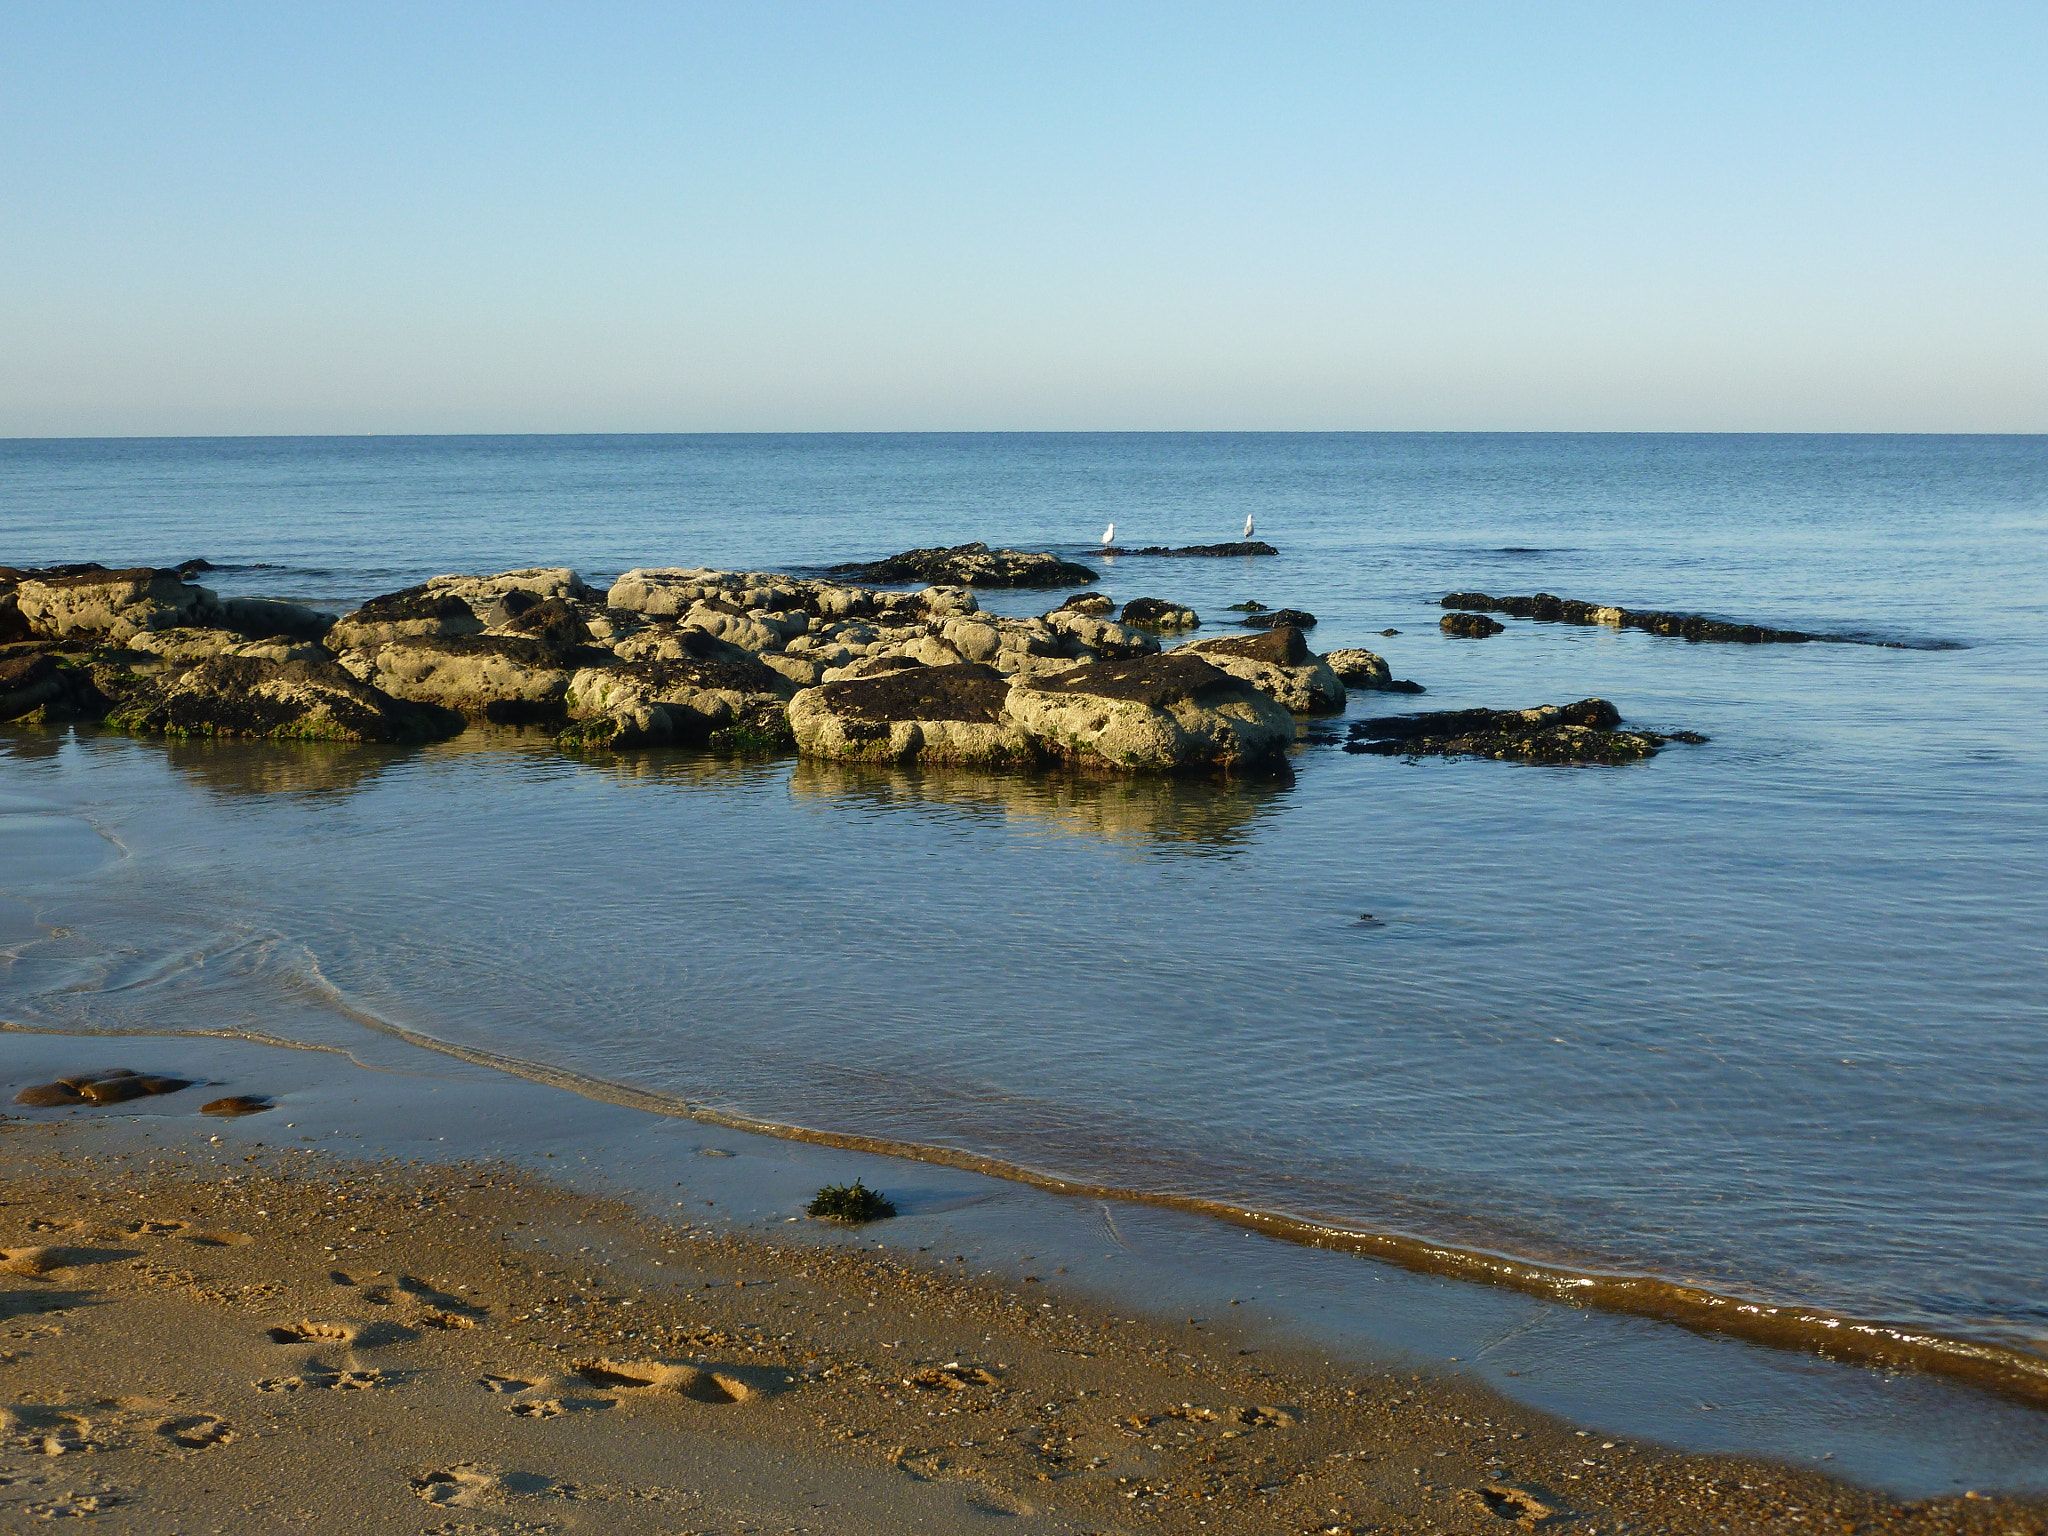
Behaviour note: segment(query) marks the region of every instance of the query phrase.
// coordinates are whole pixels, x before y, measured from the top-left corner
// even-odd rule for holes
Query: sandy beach
[[[675,1121],[660,1202],[643,1166],[606,1194],[565,1150],[561,1178],[488,1157],[395,1155],[517,1113],[544,1139],[545,1102],[577,1096],[471,1068],[459,1084],[379,1077],[333,1055],[223,1040],[78,1040],[8,1034],[9,1095],[53,1060],[212,1071],[215,1086],[94,1110],[15,1110],[1,1128],[6,1461],[0,1503],[10,1530],[72,1516],[134,1531],[887,1532],[910,1530],[1356,1532],[1497,1531],[2048,1531],[2040,1505],[1977,1495],[1903,1501],[1760,1460],[1681,1453],[1576,1427],[1456,1375],[1330,1359],[1220,1316],[1103,1306],[1050,1261],[1018,1274],[988,1228],[904,1219],[852,1228],[758,1212],[793,1205],[789,1187],[764,1188],[739,1134]],[[284,1090],[275,1109],[234,1120],[200,1115],[203,1097]],[[437,1116],[421,1094],[464,1092]],[[870,1183],[907,1166],[868,1159]]]

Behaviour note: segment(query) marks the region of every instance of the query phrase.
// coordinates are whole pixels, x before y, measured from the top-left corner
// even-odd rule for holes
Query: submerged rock
[[[104,1105],[125,1102],[136,1098],[174,1093],[191,1086],[191,1080],[171,1076],[137,1073],[129,1069],[105,1069],[98,1071],[69,1075],[51,1083],[26,1086],[15,1095],[15,1103],[35,1107],[61,1107],[87,1104]]]
[[[1474,756],[1533,763],[1570,764],[1620,764],[1653,756],[1669,742],[1704,743],[1707,738],[1691,731],[1666,734],[1618,730],[1621,718],[1612,702],[1592,697],[1575,703],[1518,710],[1478,709],[1434,712],[1356,722],[1351,728],[1347,752],[1405,756]]]
[[[1447,635],[1466,638],[1486,638],[1504,631],[1505,626],[1481,613],[1455,612],[1444,615],[1439,622],[1440,630]]]
[[[1497,612],[1535,620],[1633,629],[1700,642],[1746,643],[1801,643],[1845,638],[1717,620],[1702,615],[1662,611],[1637,611],[1611,605],[1599,605],[1540,593],[1530,596],[1492,597],[1482,593],[1452,593],[1442,599],[1442,606]]]
[[[1255,636],[1235,636],[1189,642],[1174,649],[1169,655],[1193,654],[1246,681],[1295,714],[1339,713],[1347,703],[1344,683],[1326,660],[1311,651],[1300,629],[1287,624]]]
[[[829,568],[829,573],[861,581],[894,584],[922,582],[989,588],[1049,587],[1092,584],[1099,579],[1097,572],[1047,553],[990,548],[986,543],[976,542],[948,548],[936,547],[906,551],[877,562],[843,564]]]
[[[1137,598],[1126,602],[1119,617],[1121,624],[1158,631],[1195,629],[1201,627],[1201,621],[1194,611],[1178,604],[1155,598]]]
[[[273,1102],[266,1097],[250,1095],[234,1095],[214,1099],[200,1106],[200,1112],[209,1116],[224,1117],[235,1117],[267,1111],[274,1107]]]
[[[108,714],[106,724],[118,730],[179,736],[255,737],[367,742],[410,742],[434,739],[459,731],[462,722],[445,711],[402,700],[363,681],[332,662],[268,661],[242,656],[218,656],[174,675],[146,682]]]

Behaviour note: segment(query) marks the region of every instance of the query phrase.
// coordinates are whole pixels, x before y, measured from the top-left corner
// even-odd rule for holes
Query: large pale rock
[[[434,577],[424,584],[427,591],[460,597],[480,618],[497,602],[512,592],[530,594],[544,600],[582,601],[596,596],[576,572],[567,568],[530,568],[483,576],[453,574]]]
[[[14,590],[19,613],[32,635],[49,638],[88,635],[123,641],[138,633],[210,622],[219,615],[218,599],[210,590],[183,582],[176,571],[141,568],[118,571],[91,569],[63,574],[39,573],[23,576]]]
[[[1345,648],[1326,653],[1323,659],[1348,689],[1410,693],[1420,693],[1425,691],[1421,684],[1410,681],[1393,679],[1388,663],[1377,654],[1365,649]]]
[[[619,747],[668,742],[704,746],[718,733],[744,723],[774,735],[781,733],[787,680],[764,665],[750,661],[744,665],[685,657],[681,659],[645,659],[616,666],[579,669],[573,676],[565,696],[566,713],[577,723],[564,733],[585,744],[601,743]]]
[[[1198,655],[1216,667],[1245,680],[1295,714],[1337,713],[1346,707],[1345,685],[1324,659],[1311,652],[1300,630],[1290,625],[1252,636],[1236,636],[1190,642],[1168,654]]]
[[[270,662],[249,657],[219,656],[163,678],[138,691],[108,714],[107,724],[118,729],[175,736],[258,737],[344,741],[399,742],[433,739],[461,729],[461,719],[440,709],[403,702],[355,678],[332,662]]]
[[[486,623],[459,594],[448,591],[435,591],[423,584],[376,598],[341,617],[327,634],[326,642],[336,653],[373,647],[397,640],[471,635],[483,632]]]
[[[524,637],[470,634],[408,637],[344,655],[343,664],[359,678],[394,697],[457,711],[467,718],[505,724],[558,722],[566,713],[565,699],[573,676],[586,667],[610,662],[610,653],[580,647],[564,650]]]
[[[1201,656],[1179,653],[1091,663],[1059,673],[1019,678],[1005,702],[1006,717],[1025,728],[1042,749],[1081,765],[1101,765],[1128,771],[1171,771],[1242,767],[1278,757],[1294,739],[1291,712],[1247,682],[1217,668]]]
[[[715,602],[734,612],[801,610],[807,606],[805,583],[772,573],[728,572],[698,568],[663,568],[630,570],[616,580],[606,597],[608,606],[642,614],[652,618],[679,617],[701,603]]]
[[[1028,764],[1038,760],[1037,746],[1022,726],[1004,715],[1011,680],[990,666],[964,663],[938,668],[914,666],[877,677],[840,681],[800,692],[789,704],[789,721],[800,751],[809,757],[858,762],[929,762],[995,767]]]
[[[1157,653],[1160,644],[1152,634],[1075,611],[1056,610],[1037,622],[1073,642],[1067,649],[1074,658],[1082,660],[1121,659]]]

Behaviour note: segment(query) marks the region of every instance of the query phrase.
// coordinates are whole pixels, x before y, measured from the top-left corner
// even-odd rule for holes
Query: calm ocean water
[[[0,442],[0,563],[216,561],[217,588],[344,606],[440,572],[568,563],[599,582],[639,563],[794,569],[968,538],[1081,554],[1112,518],[1125,544],[1231,539],[1250,511],[1281,558],[1104,565],[1111,594],[1181,598],[1214,622],[1247,597],[1318,613],[1317,646],[1368,645],[1430,690],[1419,708],[1612,698],[1629,721],[1712,737],[1624,770],[1361,758],[1306,740],[1291,782],[1115,784],[720,763],[673,751],[579,761],[519,734],[475,732],[430,749],[168,745],[94,733],[0,728],[0,1018],[64,1028],[236,1028],[342,1044],[379,1023],[789,1123],[962,1147],[1072,1177],[1220,1198],[2048,1350],[2048,994],[2048,438],[1197,434]],[[1450,588],[1556,593],[1905,643],[1729,647],[1518,621],[1483,643],[1440,636],[1434,599]],[[1034,613],[1058,596],[998,594],[988,607]],[[1409,703],[1354,694],[1354,718]]]

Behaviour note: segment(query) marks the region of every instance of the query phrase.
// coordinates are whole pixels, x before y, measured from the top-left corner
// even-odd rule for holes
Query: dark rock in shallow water
[[[1445,615],[1440,621],[1440,628],[1444,634],[1466,638],[1485,638],[1502,632],[1506,626],[1479,613],[1457,612]]]
[[[1153,546],[1131,549],[1109,546],[1102,550],[1103,555],[1199,558],[1219,558],[1237,556],[1278,556],[1279,550],[1264,541],[1237,541],[1227,543],[1178,547]]]
[[[179,736],[251,737],[366,742],[416,742],[454,734],[462,726],[459,718],[442,709],[399,700],[356,678],[333,663],[265,661],[250,657],[221,656],[143,685],[106,717],[114,729]]]
[[[1346,752],[1401,756],[1473,756],[1520,762],[1559,764],[1620,764],[1653,756],[1668,742],[1704,743],[1707,738],[1691,731],[1666,734],[1618,730],[1621,716],[1609,701],[1593,698],[1566,705],[1552,705],[1517,711],[1480,709],[1436,712],[1363,721],[1352,725]]]
[[[60,1107],[87,1104],[103,1105],[124,1102],[137,1098],[177,1092],[191,1086],[191,1080],[161,1075],[140,1074],[128,1069],[109,1069],[95,1072],[74,1074],[51,1083],[28,1086],[15,1095],[15,1102],[32,1107]]]
[[[43,651],[0,657],[0,721],[16,720],[95,719],[103,712],[107,701],[95,683],[91,669],[78,664],[74,658]]]
[[[1283,608],[1278,610],[1250,612],[1240,623],[1242,627],[1262,629],[1270,629],[1283,626],[1291,626],[1301,629],[1313,628],[1317,623],[1316,616],[1305,611]]]
[[[1256,613],[1267,611],[1267,606],[1255,600],[1229,605],[1226,611]]]
[[[1052,611],[1071,611],[1098,618],[1114,610],[1117,604],[1108,595],[1098,591],[1074,594]]]
[[[200,1113],[220,1117],[232,1117],[264,1112],[274,1107],[272,1101],[264,1097],[248,1095],[237,1095],[215,1099],[201,1106]]]
[[[1830,636],[1723,621],[1701,615],[1662,611],[1640,611],[1561,598],[1546,593],[1498,597],[1469,592],[1448,594],[1441,602],[1444,607],[1500,612],[1535,620],[1633,629],[1700,642],[1746,643],[1804,643],[1818,641],[1876,644],[1887,642],[1859,640],[1848,636]]]
[[[949,548],[937,547],[907,551],[877,562],[844,564],[830,568],[829,574],[861,581],[890,584],[925,583],[990,588],[1028,588],[1094,584],[1099,578],[1096,572],[1048,553],[989,548],[985,543],[977,542]]]
[[[1201,621],[1193,611],[1180,604],[1154,598],[1135,598],[1124,604],[1119,620],[1122,625],[1157,631],[1201,628]]]

